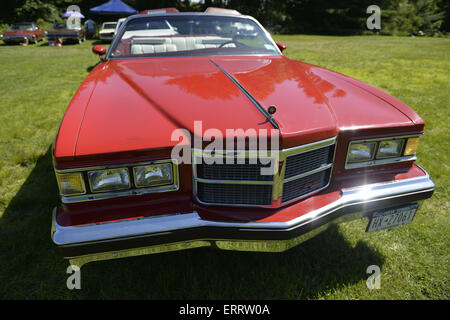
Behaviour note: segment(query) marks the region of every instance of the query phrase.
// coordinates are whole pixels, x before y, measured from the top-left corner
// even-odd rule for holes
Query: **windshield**
[[[110,51],[112,57],[157,56],[186,56],[219,55],[279,54],[279,52],[267,35],[253,20],[242,17],[217,16],[209,15],[203,16],[199,15],[168,15],[152,17],[146,16],[132,19],[125,25]]]
[[[117,24],[115,23],[107,23],[109,24],[104,24],[103,27],[103,29],[115,29]]]
[[[24,23],[22,24],[13,24],[10,26],[10,30],[23,30],[32,31],[33,29],[33,24],[29,23]]]

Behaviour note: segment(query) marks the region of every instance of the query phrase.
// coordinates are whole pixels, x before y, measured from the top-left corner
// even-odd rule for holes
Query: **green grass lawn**
[[[425,202],[410,225],[371,234],[364,233],[367,220],[356,221],[333,228],[297,247],[280,254],[224,252],[207,248],[86,264],[81,271],[81,290],[67,290],[66,285],[68,263],[59,256],[51,244],[50,234],[51,210],[58,202],[57,189],[51,163],[51,147],[64,112],[76,90],[98,59],[90,50],[92,40],[80,45],[68,45],[61,48],[48,46],[44,43],[27,47],[0,45],[0,299],[83,299],[88,298],[219,299],[450,299],[449,246],[449,166],[450,39],[373,37],[276,36],[276,40],[284,41],[288,46],[286,56],[329,68],[367,82],[395,96],[409,105],[425,119],[426,127],[418,152],[419,163],[428,171],[436,184],[436,194]],[[381,290],[369,290],[366,285],[368,265],[378,265],[381,269]]]

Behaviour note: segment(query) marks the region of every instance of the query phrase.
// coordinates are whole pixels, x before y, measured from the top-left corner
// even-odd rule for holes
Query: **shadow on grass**
[[[63,268],[63,264],[59,262],[50,242],[50,226],[52,209],[58,202],[58,192],[52,167],[51,152],[50,146],[46,153],[37,160],[33,169],[17,193],[10,202],[0,220],[0,260],[2,264],[0,271],[0,299],[38,297],[43,297],[39,293],[46,281],[50,280],[57,268]]]
[[[90,72],[98,65],[103,61],[99,60],[98,62],[93,65],[92,65],[85,69],[89,72]]]
[[[83,299],[87,298],[134,299],[301,299],[314,298],[350,284],[367,280],[366,268],[370,265],[382,266],[385,258],[361,241],[353,246],[344,238],[337,227],[333,227],[316,237],[284,253],[257,253],[222,251],[206,248],[91,263],[84,266],[81,271],[81,290],[68,290],[66,286],[68,262],[58,255],[50,240],[51,211],[58,201],[58,193],[52,166],[50,147],[44,156],[39,158],[34,169],[8,206],[0,222],[0,260],[4,262],[0,272],[0,298]]]

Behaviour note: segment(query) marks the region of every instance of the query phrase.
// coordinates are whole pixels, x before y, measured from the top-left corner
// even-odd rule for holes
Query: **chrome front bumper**
[[[204,220],[195,211],[187,214],[179,214],[80,226],[60,226],[56,220],[56,209],[53,214],[52,237],[54,243],[70,261],[74,265],[81,266],[87,262],[202,247],[209,246],[225,250],[281,252],[293,247],[325,230],[331,224],[338,223],[368,216],[374,211],[416,202],[431,197],[435,187],[427,173],[423,176],[385,183],[379,183],[341,190],[341,195],[339,199],[320,208],[286,222],[223,222]]]

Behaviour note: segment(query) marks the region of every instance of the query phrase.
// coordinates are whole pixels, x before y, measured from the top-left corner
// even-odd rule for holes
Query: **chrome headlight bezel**
[[[90,167],[79,168],[60,170],[55,169],[55,174],[59,175],[73,173],[81,175],[85,188],[85,193],[81,194],[65,195],[60,192],[62,203],[72,203],[121,197],[175,191],[179,190],[179,175],[178,164],[175,160],[169,159],[165,159],[163,160],[158,160],[123,164],[119,165],[110,165]],[[163,163],[171,163],[172,171],[172,182],[173,183],[148,187],[138,187],[135,182],[134,175],[134,167],[146,166]],[[129,185],[128,189],[112,190],[93,191],[89,177],[89,172],[93,172],[105,170],[113,170],[115,169],[122,169],[127,170]]]
[[[136,166],[133,167],[133,177],[136,188],[149,188],[168,185],[172,185],[174,180],[174,174],[173,163],[171,162],[158,162],[160,163],[155,163],[151,164]],[[140,169],[146,168],[150,168],[152,167],[164,167],[169,168],[170,172],[170,181],[165,182],[163,181],[145,185],[138,182],[140,180],[138,176],[139,174],[137,171]]]
[[[117,168],[107,168],[99,170],[95,170],[87,171],[87,176],[89,184],[90,191],[93,193],[99,193],[112,192],[126,190],[131,188],[130,174],[129,173],[128,168],[124,167],[119,167]],[[123,174],[126,179],[126,183],[121,184],[123,185],[116,184],[116,188],[113,183],[109,188],[107,187],[102,189],[102,187],[95,187],[93,180],[95,174],[100,174],[106,172],[118,172]],[[103,180],[107,179],[107,177],[104,177]]]
[[[383,140],[378,142],[377,152],[376,153],[375,158],[378,159],[384,159],[400,157],[403,155],[403,150],[406,140],[407,139],[393,139],[391,140]],[[380,152],[382,152],[382,144],[385,143],[390,143],[393,142],[397,144],[398,149],[397,153],[389,155],[381,155]]]
[[[413,134],[415,135],[395,136],[369,139],[353,140],[349,142],[345,162],[345,169],[350,169],[380,165],[403,162],[408,161],[416,161],[416,154],[405,155],[405,149],[408,143],[408,140],[411,139],[420,138],[421,134]],[[376,143],[375,149],[371,159],[364,160],[358,161],[349,161],[350,155],[350,151],[353,145],[362,143]],[[384,157],[379,155],[380,144],[385,141],[400,141],[401,145],[399,155],[389,156]]]
[[[350,144],[348,149],[347,158],[347,163],[356,163],[369,161],[373,159],[374,159],[375,155],[377,152],[377,142],[375,141],[356,141],[351,143]],[[369,146],[369,156],[366,158],[356,159],[352,159],[352,153],[353,149],[358,146]]]

